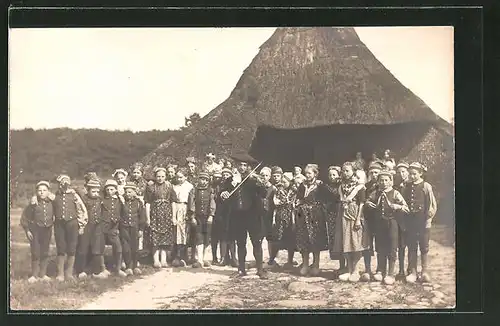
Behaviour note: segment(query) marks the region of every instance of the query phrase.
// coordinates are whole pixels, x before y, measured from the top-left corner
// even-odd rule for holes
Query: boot
[[[319,263],[319,257],[320,253],[318,252],[313,252],[313,262],[312,267],[310,270],[310,275],[313,276],[317,276],[320,274]]]
[[[309,253],[307,252],[303,252],[302,255],[302,267],[300,270],[300,275],[305,276],[309,273]]]
[[[75,256],[68,256],[67,259],[67,264],[65,272],[65,279],[68,280],[74,280],[73,274],[74,270]]]
[[[430,276],[427,271],[428,263],[428,254],[426,253],[422,253],[421,256],[421,262],[422,268],[421,281],[424,283],[429,283],[431,280]]]
[[[384,283],[388,285],[390,285],[394,284],[395,280],[394,274],[395,264],[395,259],[393,258],[389,258],[389,266],[387,274],[385,278],[384,279]]]
[[[36,260],[32,260],[31,263],[31,276],[28,280],[29,283],[34,283],[38,281],[40,279],[38,279],[40,268],[40,264],[39,266],[40,261],[38,259]]]
[[[364,263],[365,267],[365,272],[362,274],[361,279],[361,280],[366,282],[369,281],[370,281],[372,272],[371,269],[371,252],[368,250],[363,252]]]
[[[64,272],[65,256],[61,255],[58,255],[57,258],[57,275],[56,280],[60,281],[64,281]]]
[[[45,257],[41,259],[40,264],[40,273],[39,275],[42,280],[47,281],[51,279],[47,276],[47,269],[49,261],[49,257]]]
[[[385,258],[382,254],[378,253],[377,254],[377,270],[374,276],[373,277],[375,281],[379,282],[383,281],[383,273],[382,262]]]
[[[99,279],[104,279],[108,278],[109,274],[105,267],[104,256],[102,255],[96,255],[93,259],[95,272],[92,276]]]
[[[122,277],[124,277],[128,275],[121,269],[122,261],[123,263],[122,253],[120,252],[118,253],[117,251],[116,256],[116,268],[115,272],[117,276]]]

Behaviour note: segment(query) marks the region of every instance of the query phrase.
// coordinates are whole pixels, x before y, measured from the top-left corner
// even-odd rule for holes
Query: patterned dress
[[[293,222],[294,216],[294,204],[296,193],[291,189],[287,189],[282,186],[278,186],[274,199],[275,205],[275,214],[274,218],[275,222],[273,226],[273,240],[276,243],[277,249],[296,249],[295,232]]]
[[[174,193],[172,185],[168,182],[165,182],[161,184],[156,183],[147,187],[145,194],[145,202],[150,204],[150,245],[155,247],[158,246],[169,246],[175,244],[174,231],[172,219],[172,202],[174,199]]]
[[[365,189],[364,185],[358,184],[357,179],[341,184],[339,188],[339,192],[340,200],[336,223],[335,233],[334,238],[333,253],[344,253],[364,251],[370,248],[368,230],[362,214],[361,219],[362,227],[355,232],[354,228],[357,216],[359,212],[360,205],[365,202],[366,198]]]
[[[300,201],[297,207],[296,224],[296,238],[298,250],[302,252],[321,251],[327,249],[327,239],[324,203],[323,203],[325,195],[324,185],[318,180],[308,185],[306,180],[299,186],[296,199]]]
[[[326,196],[325,200],[326,216],[326,221],[327,233],[329,248],[330,259],[337,260],[341,258],[339,254],[333,251],[333,247],[335,236],[336,218],[337,220],[338,206],[340,201],[339,194],[339,182],[329,183],[325,184]]]

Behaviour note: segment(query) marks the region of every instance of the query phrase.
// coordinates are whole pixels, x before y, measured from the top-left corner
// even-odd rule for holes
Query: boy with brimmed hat
[[[102,216],[102,199],[100,194],[101,190],[101,185],[99,181],[95,179],[91,179],[86,182],[86,191],[82,198],[87,210],[88,216],[88,222],[82,235],[80,236],[78,248],[78,256],[76,270],[79,279],[83,279],[87,277],[85,270],[88,254],[90,249],[92,261],[93,276],[99,278],[105,278],[108,276],[104,271],[104,251],[105,247],[103,231]]]
[[[384,283],[390,285],[394,283],[395,279],[394,269],[397,256],[399,234],[399,225],[398,221],[401,221],[401,215],[409,212],[406,202],[400,193],[392,187],[394,170],[389,169],[382,169],[378,175],[378,189],[369,196],[365,206],[372,211],[376,225],[375,234],[377,257],[377,261],[379,269],[374,276],[375,281],[384,281]],[[387,262],[389,266],[387,270]]]
[[[128,275],[137,275],[142,273],[138,266],[137,262],[138,258],[138,240],[142,235],[146,222],[146,210],[142,201],[138,198],[136,193],[137,187],[134,182],[127,182],[124,187],[124,203],[122,213],[119,224],[119,232],[123,255],[124,260],[126,267],[125,273]]]
[[[57,251],[57,280],[62,281],[66,279],[73,279],[73,273],[78,237],[84,233],[84,229],[88,221],[88,217],[86,208],[80,196],[72,189],[70,189],[71,180],[69,176],[63,174],[56,177],[59,184],[59,188],[55,195],[53,202],[55,219],[54,229]],[[66,271],[64,268],[66,260]]]
[[[430,282],[430,276],[427,269],[428,265],[428,256],[431,224],[437,210],[437,203],[431,185],[423,180],[423,175],[427,170],[425,166],[418,162],[414,162],[409,165],[409,181],[407,182],[403,191],[403,195],[409,207],[409,213],[406,217],[405,222],[407,241],[409,249],[408,257],[410,273],[406,278],[407,282],[414,283],[417,279],[417,251],[420,247],[421,259],[421,280],[424,282]]]
[[[127,275],[121,270],[122,264],[122,248],[119,233],[119,225],[123,207],[123,204],[117,194],[118,185],[116,181],[112,179],[108,179],[105,183],[104,188],[104,197],[102,203],[102,209],[103,231],[105,242],[111,244],[113,251],[114,271],[117,276],[124,277]],[[108,271],[104,272],[108,275]]]
[[[54,212],[53,205],[48,197],[50,186],[49,182],[45,181],[41,181],[36,184],[35,188],[37,196],[37,205],[30,204],[25,208],[21,217],[20,223],[24,230],[27,238],[30,244],[31,254],[31,263],[32,275],[27,281],[31,283],[38,281],[40,279],[46,281],[51,279],[46,275],[49,256],[49,247],[52,234],[52,229],[54,222]]]
[[[262,241],[266,233],[262,216],[258,210],[258,200],[261,190],[261,186],[257,176],[253,172],[250,176],[252,165],[257,162],[248,153],[240,152],[232,155],[231,158],[237,162],[237,167],[240,177],[233,175],[232,179],[222,191],[220,195],[223,200],[227,200],[231,210],[229,233],[229,240],[236,240],[238,249],[238,276],[246,276],[246,270],[245,261],[247,252],[246,250],[247,234],[249,234],[257,267],[257,275],[261,278],[268,278],[263,268],[263,262]]]

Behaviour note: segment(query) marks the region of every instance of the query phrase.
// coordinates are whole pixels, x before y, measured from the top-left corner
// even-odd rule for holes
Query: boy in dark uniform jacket
[[[256,161],[247,154],[239,154],[232,157],[235,161],[239,162],[238,169],[241,179],[233,176],[229,182],[225,184],[228,187],[222,191],[221,196],[224,200],[230,200],[229,206],[231,210],[229,240],[236,240],[238,249],[238,276],[247,276],[245,262],[247,252],[246,249],[247,234],[249,234],[252,244],[254,256],[256,260],[257,270],[257,275],[261,278],[268,278],[263,268],[262,240],[266,233],[262,217],[258,210],[258,198],[260,191],[260,186],[256,176],[252,175],[243,183],[244,178],[248,175],[251,168],[250,165]],[[241,184],[231,197],[230,194],[239,184]]]
[[[118,183],[114,180],[110,179],[106,181],[104,188],[105,192],[102,205],[103,233],[106,242],[112,245],[114,262],[115,268],[114,272],[120,277],[124,277],[127,275],[121,270],[122,260],[122,248],[119,233],[119,224],[123,208],[123,203],[120,199],[117,193]]]
[[[399,228],[398,253],[399,270],[398,277],[403,279],[410,272],[408,268],[405,274],[405,252],[407,247],[406,232],[403,225],[398,224]],[[405,162],[399,162],[396,167],[396,174],[397,178],[395,177],[394,189],[398,190],[402,194],[403,194],[405,186],[408,181],[409,173],[408,174],[409,164]]]
[[[363,256],[365,265],[365,273],[363,273],[362,278],[363,281],[369,281],[371,277],[371,258],[374,254],[375,231],[376,229],[375,217],[373,215],[373,211],[366,210],[365,215],[365,220],[367,224],[368,228],[368,232],[370,249],[363,252]],[[369,181],[365,184],[367,197],[368,197],[378,191],[378,176],[382,168],[381,163],[377,162],[370,162],[368,170]],[[379,261],[377,261],[377,265],[376,274],[381,271],[381,266],[379,266]]]
[[[196,247],[198,261],[192,266],[197,268],[202,267],[209,267],[210,265],[209,261],[204,258],[207,256],[206,250],[210,243],[210,237],[212,224],[216,209],[214,192],[213,188],[209,186],[210,176],[207,172],[201,172],[198,177],[198,183],[195,189],[194,198],[194,217],[196,221],[196,224],[192,233],[192,242]]]
[[[59,282],[67,279],[73,279],[73,272],[77,245],[79,235],[83,234],[88,219],[86,207],[81,198],[73,189],[70,189],[71,179],[66,175],[61,175],[56,179],[59,183],[59,188],[55,195],[53,202],[54,212],[55,218],[54,229],[57,251],[57,266],[58,274],[56,278]],[[65,260],[66,260],[66,270],[64,270]]]
[[[39,276],[44,282],[51,279],[46,275],[48,262],[49,247],[52,234],[52,229],[54,222],[54,214],[53,205],[48,197],[50,185],[48,181],[41,181],[36,184],[37,204],[31,204],[25,208],[21,217],[20,223],[24,230],[27,238],[30,243],[31,255],[31,263],[32,275],[27,281],[31,283],[38,281]]]
[[[105,246],[104,241],[104,237],[102,227],[102,199],[100,195],[100,183],[96,180],[89,180],[86,185],[86,192],[83,196],[82,199],[86,207],[88,215],[88,222],[79,240],[77,266],[76,270],[78,275],[78,278],[83,279],[87,277],[85,270],[88,254],[90,249],[93,264],[93,276],[99,278],[106,278],[107,276],[102,267],[104,264],[104,250]]]
[[[401,194],[396,190],[392,188],[393,179],[392,170],[384,170],[379,173],[378,177],[379,185],[378,190],[370,194],[366,203],[368,209],[372,210],[373,215],[376,226],[375,233],[376,242],[377,260],[380,269],[373,278],[377,281],[384,281],[385,284],[393,284],[395,280],[394,275],[394,270],[398,247],[398,221],[397,214],[409,213],[408,208]],[[389,266],[387,271],[387,261]]]
[[[409,181],[404,188],[403,195],[408,205],[410,211],[405,220],[406,233],[409,250],[409,263],[410,273],[406,278],[407,282],[414,283],[417,279],[417,253],[418,247],[420,247],[422,271],[421,272],[421,280],[428,283],[430,279],[427,269],[430,234],[431,224],[437,210],[437,205],[431,185],[423,180],[422,176],[427,168],[417,161],[409,165]]]
[[[126,269],[125,272],[128,275],[137,275],[141,274],[141,270],[139,269],[137,264],[138,244],[138,240],[142,235],[146,222],[146,211],[143,202],[137,197],[136,190],[137,188],[134,182],[127,182],[124,188],[125,193],[122,213],[119,225],[119,232]]]

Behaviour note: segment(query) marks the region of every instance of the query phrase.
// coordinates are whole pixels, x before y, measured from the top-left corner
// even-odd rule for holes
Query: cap
[[[136,190],[137,188],[136,184],[133,182],[127,182],[124,187],[124,189],[131,189]]]
[[[166,169],[162,167],[155,167],[154,170],[154,174],[156,174],[160,171],[162,171],[166,173]]]
[[[228,173],[232,175],[233,173],[233,172],[231,169],[227,168],[223,168],[221,171],[221,175],[224,173]]]
[[[409,168],[409,164],[405,162],[399,162],[396,167],[397,168],[403,167],[407,169]]]
[[[198,174],[198,178],[201,179],[205,179],[209,180],[210,178],[210,177],[209,173],[205,172],[201,172]]]
[[[418,162],[414,162],[409,165],[409,168],[417,169],[425,172],[427,171],[427,168],[422,164]]]
[[[36,185],[35,188],[37,188],[42,185],[47,186],[45,187],[50,188],[50,183],[47,181],[41,180],[43,181],[39,181]]]
[[[116,169],[112,175],[113,179],[118,173],[122,173],[125,176],[129,175],[128,174],[125,170],[120,168],[121,169]]]
[[[106,179],[105,185],[104,187],[106,188],[110,186],[112,186],[116,188],[118,187],[118,185],[116,181],[112,179],[108,179],[107,181]]]
[[[56,181],[60,183],[64,180],[67,180],[68,184],[71,180],[70,177],[68,175],[62,174],[58,176],[56,180],[58,180]]]
[[[99,181],[94,179],[89,180],[85,185],[88,188],[100,188],[100,186],[101,186]]]
[[[381,176],[388,176],[392,179],[393,176],[395,172],[391,169],[385,168],[386,169],[382,169],[378,175],[379,179],[380,177]]]
[[[271,169],[271,173],[274,174],[283,174],[283,171],[281,167],[277,166],[273,166]]]
[[[370,163],[368,170],[370,171],[373,170],[382,170],[382,164],[378,162],[374,162]]]
[[[341,173],[341,167],[339,166],[331,166],[327,169],[330,171],[331,170],[335,170],[339,173]]]
[[[196,164],[196,159],[193,157],[187,157],[186,160],[187,163],[191,163]]]

